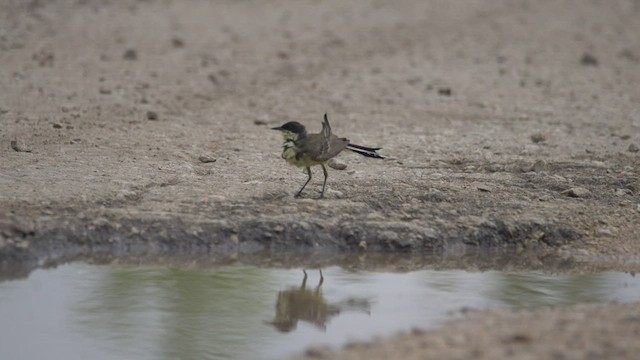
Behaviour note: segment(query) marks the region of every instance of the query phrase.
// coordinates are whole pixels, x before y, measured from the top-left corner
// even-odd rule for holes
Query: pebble
[[[209,163],[216,162],[217,160],[217,159],[210,155],[204,154],[202,155],[200,155],[198,159],[203,163]]]
[[[546,162],[543,160],[538,160],[531,166],[530,171],[535,172],[541,172],[546,171],[548,167]]]
[[[347,166],[346,164],[335,159],[330,159],[327,165],[332,168],[338,170],[344,170],[348,167]]]
[[[147,111],[146,115],[147,119],[151,121],[155,121],[159,118],[157,113],[153,111]]]
[[[450,96],[452,95],[452,91],[451,88],[447,87],[442,87],[438,89],[438,94],[442,96]]]
[[[32,150],[31,146],[27,144],[24,140],[20,139],[18,140],[12,140],[10,143],[11,148],[16,151],[19,152],[32,152]]]
[[[58,129],[59,129],[63,127],[61,124],[58,123],[54,123],[52,124],[53,128]]]
[[[588,189],[580,187],[576,187],[566,190],[562,191],[560,194],[570,197],[579,198],[587,198],[591,196],[591,192]]]
[[[476,186],[477,190],[481,191],[482,192],[492,192],[492,188],[484,184],[480,184]]]
[[[613,231],[611,229],[605,228],[601,228],[596,230],[596,236],[599,237],[611,237],[615,235]]]
[[[531,137],[530,136],[532,142],[537,144],[538,143],[546,141],[547,139],[546,135],[542,133],[534,133],[536,134],[532,134]]]
[[[270,118],[268,114],[265,113],[257,115],[254,121],[254,125],[267,125],[269,122]]]
[[[597,58],[593,55],[588,53],[584,53],[580,61],[581,65],[586,66],[598,66],[598,62]]]
[[[138,57],[137,54],[136,50],[132,49],[128,49],[124,52],[123,57],[123,59],[128,60],[137,60]]]
[[[631,143],[627,149],[630,152],[636,153],[640,151],[640,148],[636,145],[632,143],[632,145]]]
[[[175,37],[171,39],[171,43],[173,47],[178,48],[183,48],[185,45],[184,40],[178,37]]]
[[[630,189],[618,188],[614,190],[614,194],[619,197],[627,195],[633,195],[633,193]]]

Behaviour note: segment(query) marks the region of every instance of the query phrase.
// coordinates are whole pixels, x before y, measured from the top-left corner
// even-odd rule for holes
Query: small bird
[[[281,131],[284,137],[282,158],[292,165],[306,168],[308,178],[302,187],[295,195],[295,197],[300,197],[305,187],[310,181],[312,177],[311,170],[312,166],[321,165],[324,175],[324,180],[321,194],[319,198],[323,198],[328,175],[325,165],[329,160],[337,155],[342,151],[346,149],[367,157],[381,159],[385,158],[376,152],[382,148],[374,148],[351,144],[347,138],[341,138],[333,134],[328,120],[327,114],[325,113],[321,132],[316,134],[308,134],[304,125],[294,121],[286,123],[279,127],[271,128],[275,130]]]

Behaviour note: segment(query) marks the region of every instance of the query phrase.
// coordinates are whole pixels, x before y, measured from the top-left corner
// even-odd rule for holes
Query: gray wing
[[[339,138],[331,133],[331,128],[326,114],[325,114],[321,133],[308,135],[306,138],[305,144],[301,150],[301,152],[308,154],[316,154],[310,158],[315,161],[325,161],[332,158],[346,148],[350,141],[345,138]]]
[[[322,130],[320,134],[317,134],[323,139],[320,143],[319,154],[324,154],[329,152],[330,150],[331,131],[331,127],[328,120],[328,119],[326,112],[324,116],[324,120],[322,123]]]
[[[349,140],[345,138],[339,138],[332,133],[328,139],[324,138],[321,145],[319,155],[312,160],[321,161],[325,161],[330,159],[334,157],[339,153],[344,150],[349,143]]]
[[[324,116],[324,120],[322,123],[322,130],[321,134],[327,139],[329,139],[331,135],[331,127],[328,120],[327,114],[325,112]]]

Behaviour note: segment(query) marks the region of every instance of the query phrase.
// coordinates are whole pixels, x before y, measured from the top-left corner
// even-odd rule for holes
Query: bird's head
[[[286,140],[295,140],[300,138],[306,136],[306,127],[298,122],[292,121],[293,122],[288,122],[279,127],[272,128],[272,130],[277,130],[282,132],[283,136]]]

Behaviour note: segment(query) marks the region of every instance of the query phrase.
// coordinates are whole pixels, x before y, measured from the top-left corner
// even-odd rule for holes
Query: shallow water
[[[100,266],[76,263],[49,270],[35,270],[27,279],[0,283],[0,359],[275,359],[300,351],[313,344],[343,345],[352,340],[368,340],[377,335],[390,335],[416,327],[434,328],[463,308],[524,308],[581,302],[640,301],[640,279],[625,273],[610,272],[587,275],[555,276],[533,273],[443,271],[425,270],[405,273],[355,272],[336,267],[324,269],[324,282],[318,291],[319,274],[317,270],[309,270],[306,286],[302,288],[303,274],[301,269],[280,269],[235,265],[212,270],[190,270],[156,267]]]

